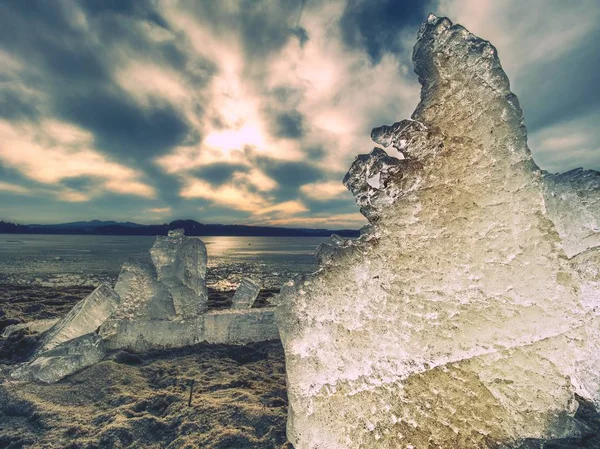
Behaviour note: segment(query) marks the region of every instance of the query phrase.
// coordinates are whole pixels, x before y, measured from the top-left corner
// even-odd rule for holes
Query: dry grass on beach
[[[284,356],[280,341],[272,341],[241,346],[205,344],[179,350],[155,352],[141,355],[119,352],[112,354],[107,360],[79,372],[54,385],[7,382],[0,381],[0,448],[10,449],[25,448],[109,449],[130,448],[283,449],[292,447],[286,442],[285,431],[287,408]],[[0,291],[0,333],[6,324],[63,316],[80,298],[89,294],[90,287],[63,288],[4,286]],[[38,338],[23,332],[0,344],[0,364],[16,362]],[[214,308],[226,307],[233,292],[213,293],[211,299]],[[192,380],[194,384],[191,407],[188,403]],[[258,305],[273,292],[263,292]]]
[[[0,385],[0,448],[15,448],[209,448],[213,449],[286,448],[285,426],[287,407],[283,351],[279,342],[267,342],[238,347],[225,345],[200,345],[182,350],[158,352],[140,356],[121,352],[54,385],[7,383]],[[194,383],[191,407],[188,403],[192,379]]]
[[[35,320],[57,318],[64,316],[77,302],[87,296],[95,288],[91,286],[71,286],[56,288],[34,285],[22,285],[0,284],[0,333],[6,325]]]

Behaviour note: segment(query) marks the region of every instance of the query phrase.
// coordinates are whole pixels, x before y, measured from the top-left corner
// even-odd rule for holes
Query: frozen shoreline
[[[103,361],[52,385],[0,381],[0,447],[108,448],[119,447],[186,447],[202,443],[202,447],[221,449],[232,447],[287,449],[285,434],[287,404],[283,348],[278,340],[244,345],[200,344],[189,348],[134,354],[123,351],[113,352]],[[62,317],[75,304],[93,290],[92,286],[47,287],[0,284],[0,329],[7,324]],[[0,365],[16,361],[38,340],[36,335],[22,332],[13,336],[12,340],[0,339]],[[229,308],[233,292],[209,290],[210,309],[216,310]],[[273,291],[263,290],[256,305],[264,304]],[[191,407],[187,406],[191,379],[195,384]]]
[[[34,321],[61,318],[78,302],[94,290],[94,286],[86,285],[80,286],[74,285],[54,287],[35,285],[24,285],[4,284],[0,283],[0,336],[6,326]],[[0,338],[0,363],[10,363],[22,361],[28,348],[32,347],[37,341],[37,335],[30,335],[26,332],[20,332],[7,339]],[[209,310],[218,310],[230,308],[234,291],[222,291],[208,288]],[[254,305],[255,308],[261,308],[269,305],[268,300],[279,291],[275,289],[262,289]]]

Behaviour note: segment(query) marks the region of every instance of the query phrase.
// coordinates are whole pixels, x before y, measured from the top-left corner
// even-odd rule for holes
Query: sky
[[[185,217],[207,223],[235,223],[296,227],[357,228],[366,223],[341,181],[356,155],[371,151],[370,129],[410,117],[418,101],[420,88],[412,69],[411,55],[418,28],[429,12],[448,17],[494,45],[525,112],[530,147],[538,166],[555,173],[579,167],[600,170],[600,4],[595,0],[494,0],[405,0],[251,0],[79,0],[0,0],[0,219],[24,223],[54,223],[94,219],[160,223]]]

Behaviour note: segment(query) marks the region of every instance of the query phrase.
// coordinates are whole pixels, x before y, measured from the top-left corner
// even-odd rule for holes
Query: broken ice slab
[[[259,309],[233,310],[229,309],[209,312],[191,319],[178,321],[164,320],[109,321],[100,328],[100,335],[110,350],[125,349],[135,352],[142,352],[158,349],[179,348],[205,342],[211,343],[240,344],[277,339],[279,335],[275,322],[273,308],[261,308]]]
[[[102,360],[106,353],[105,344],[99,335],[95,333],[90,333],[62,343],[50,350],[45,352],[29,364],[20,366],[10,373],[11,378],[15,380],[36,381],[46,383],[53,383],[84,368],[92,365]]]
[[[121,304],[112,318],[129,320],[136,319],[167,319],[175,316],[175,310],[171,295],[165,286],[157,280],[153,266],[148,261],[128,261],[123,264],[116,283],[115,288],[121,299]]]
[[[120,297],[115,291],[105,284],[103,284],[98,287],[89,295],[74,306],[67,315],[50,328],[42,338],[39,346],[35,353],[38,355],[57,346],[62,343],[94,331],[116,310],[120,303]]]
[[[110,350],[125,349],[136,352],[142,352],[159,349],[179,348],[196,344],[201,341],[202,327],[202,316],[184,320],[168,320],[163,319],[147,320],[142,319],[132,320],[108,320],[99,330],[99,334],[103,339]]]
[[[273,308],[262,308],[258,309],[236,310],[227,309],[215,311],[211,311],[203,315],[203,331],[201,339],[209,343],[244,344],[252,342],[273,340],[279,338],[279,332],[275,322],[274,316],[275,312]]]
[[[277,339],[279,335],[275,322],[273,308],[211,311],[191,319],[178,321],[165,319],[151,320],[108,320],[95,332],[67,341],[44,353],[30,363],[21,365],[10,372],[10,377],[15,380],[34,381],[53,383],[84,368],[102,360],[108,351],[123,349],[135,352],[185,347],[204,342],[212,343],[239,344]]]
[[[258,280],[250,278],[244,278],[239,285],[232,299],[232,309],[248,309],[252,307],[261,289],[261,285]]]
[[[204,312],[208,307],[208,298],[205,279],[206,274],[207,256],[206,247],[200,239],[192,237],[185,237],[183,229],[169,231],[168,236],[159,236],[150,251],[153,263],[155,267],[158,280],[166,286],[173,299],[176,314],[184,318],[191,318]]]

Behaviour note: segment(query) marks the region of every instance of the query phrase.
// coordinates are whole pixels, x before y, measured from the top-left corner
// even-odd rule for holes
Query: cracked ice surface
[[[335,238],[321,246],[316,256],[322,268],[313,275],[297,278],[283,287],[277,319],[285,350],[289,400],[288,437],[296,449],[410,448],[479,448],[512,447],[524,438],[560,438],[577,434],[575,392],[600,406],[600,309],[600,254],[596,243],[587,236],[597,221],[598,202],[597,173],[572,174],[553,178],[540,171],[531,158],[521,109],[493,47],[447,19],[431,15],[421,27],[413,55],[415,70],[422,85],[421,100],[411,119],[373,130],[372,137],[377,144],[396,147],[406,159],[393,159],[378,147],[368,155],[358,156],[344,180],[370,224],[356,241]]]

